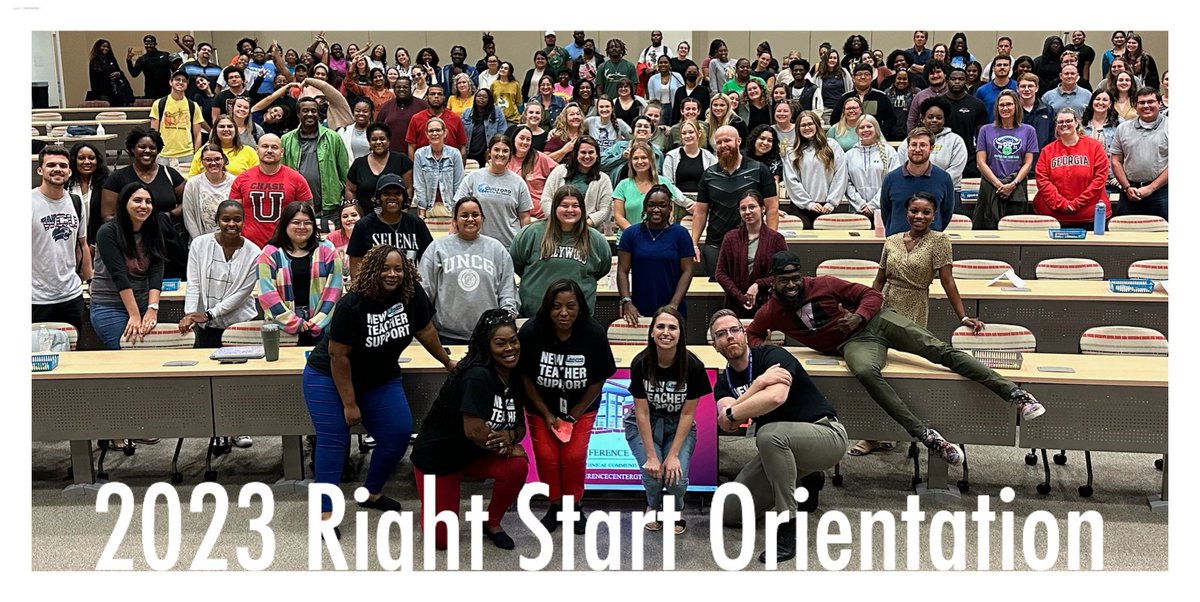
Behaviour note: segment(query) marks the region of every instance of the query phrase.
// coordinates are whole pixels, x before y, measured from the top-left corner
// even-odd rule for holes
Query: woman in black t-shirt
[[[520,442],[525,437],[520,405],[515,394],[520,385],[512,380],[519,360],[521,347],[514,319],[506,309],[491,309],[481,315],[469,340],[467,352],[446,380],[423,423],[411,456],[419,498],[425,500],[425,476],[435,477],[434,507],[422,506],[422,516],[449,511],[457,514],[460,506],[460,484],[463,476],[495,480],[483,531],[500,549],[512,549],[516,546],[500,525],[506,512],[515,502],[527,476],[528,459]],[[436,527],[435,541],[437,549],[446,549],[448,536],[444,523]]]
[[[548,484],[550,508],[540,521],[551,533],[558,527],[556,513],[561,509],[563,496],[572,496],[578,508],[583,495],[588,446],[604,383],[615,371],[615,363],[605,329],[592,318],[583,291],[574,280],[558,279],[548,287],[537,314],[522,327],[519,334],[522,351],[518,372],[522,378],[526,412],[539,480]],[[583,535],[585,522],[576,522],[575,532]]]
[[[151,194],[155,214],[168,213],[172,224],[183,225],[181,200],[186,180],[179,172],[158,163],[159,154],[163,146],[163,139],[158,131],[136,128],[126,137],[125,146],[132,159],[129,166],[117,170],[106,179],[101,192],[99,216],[92,215],[90,219],[100,223],[110,221],[118,211],[118,193],[129,183],[141,182]],[[187,255],[189,240],[179,234],[177,229],[164,227],[162,232],[166,248],[165,278],[186,278]]]
[[[654,313],[648,333],[648,345],[631,361],[630,392],[634,400],[633,410],[624,420],[625,435],[631,451],[641,467],[649,511],[662,511],[664,502],[663,491],[674,497],[674,509],[681,512],[684,506],[691,455],[696,443],[694,419],[698,399],[712,391],[703,363],[683,345],[684,318],[677,310],[665,305]],[[674,524],[675,534],[682,534],[686,528],[686,519]],[[659,531],[663,525],[657,521],[646,524],[646,530]]]
[[[366,134],[370,151],[367,155],[354,160],[349,167],[347,174],[346,191],[350,195],[369,212],[375,209],[375,199],[378,181],[384,174],[394,174],[402,178],[406,191],[413,191],[412,174],[413,162],[407,155],[390,150],[391,129],[385,124],[377,122],[367,125]]]
[[[420,285],[417,268],[395,247],[381,245],[368,252],[349,292],[340,299],[332,315],[328,331],[311,352],[302,377],[303,392],[316,434],[315,483],[339,484],[351,428],[361,423],[376,440],[364,485],[369,493],[368,500],[359,507],[400,511],[400,503],[381,494],[384,483],[406,452],[412,429],[412,420],[398,364],[399,356],[415,337],[449,372],[455,365],[441,345],[432,322],[433,308]],[[331,516],[332,501],[322,495],[322,520]]]

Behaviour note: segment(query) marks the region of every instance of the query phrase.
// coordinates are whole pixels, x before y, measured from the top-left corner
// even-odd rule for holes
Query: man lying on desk
[[[830,276],[802,277],[800,259],[791,251],[780,251],[772,258],[773,296],[757,313],[746,330],[750,346],[761,345],[773,330],[782,332],[819,353],[843,356],[849,369],[864,386],[874,401],[909,433],[950,465],[959,465],[963,459],[961,448],[946,441],[936,430],[927,427],[909,409],[881,373],[887,361],[887,350],[893,349],[918,355],[983,385],[1004,399],[1019,406],[1023,421],[1043,415],[1045,408],[1029,393],[985,366],[969,354],[955,349],[909,319],[890,309],[881,311],[883,295],[869,287]]]

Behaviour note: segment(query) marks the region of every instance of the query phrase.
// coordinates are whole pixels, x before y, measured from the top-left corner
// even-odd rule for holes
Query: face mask
[[[696,82],[698,79],[698,74],[694,73],[688,73],[685,75],[685,79],[689,82]]]

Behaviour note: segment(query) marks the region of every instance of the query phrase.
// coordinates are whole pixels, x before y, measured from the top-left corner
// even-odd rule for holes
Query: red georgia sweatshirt
[[[1107,200],[1105,185],[1109,169],[1108,159],[1102,144],[1094,139],[1082,135],[1076,145],[1068,147],[1059,140],[1055,140],[1042,149],[1035,168],[1035,175],[1038,191],[1034,199],[1034,209],[1037,214],[1054,217],[1062,224],[1091,224],[1094,220],[1095,203],[1102,199]],[[1111,202],[1105,209],[1109,217],[1112,213]],[[1074,212],[1067,209],[1068,202],[1075,206]]]
[[[851,335],[838,330],[837,323],[842,313],[838,306],[849,312],[859,314],[867,322],[879,312],[883,302],[882,294],[867,286],[849,282],[833,276],[803,277],[803,301],[798,311],[790,312],[785,309],[774,293],[766,304],[758,310],[752,322],[747,328],[748,341],[751,346],[761,345],[767,339],[771,331],[779,331],[820,353],[835,354],[838,346]]]

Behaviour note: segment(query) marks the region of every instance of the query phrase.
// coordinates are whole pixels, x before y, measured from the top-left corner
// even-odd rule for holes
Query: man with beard
[[[415,98],[412,94],[411,78],[404,76],[400,76],[394,85],[395,101],[385,103],[376,116],[377,121],[385,123],[391,130],[390,150],[409,154],[411,159],[411,153],[406,142],[406,136],[412,118],[417,114],[426,110],[428,106],[425,100]]]
[[[1003,54],[995,57],[991,63],[993,76],[990,81],[984,84],[976,91],[975,96],[982,102],[987,113],[987,122],[994,120],[994,105],[1001,91],[1006,89],[1017,91],[1017,82],[1010,78],[1012,60],[1010,56]]]
[[[145,74],[144,98],[156,99],[164,97],[170,93],[170,79],[172,71],[172,54],[157,49],[156,36],[147,34],[143,39],[145,52],[135,63],[133,49],[129,48],[127,54],[127,66],[131,78]]]
[[[441,118],[446,127],[445,138],[445,144],[459,149],[462,155],[466,156],[468,139],[460,116],[445,108],[445,93],[442,84],[431,84],[428,88],[426,95],[427,109],[417,113],[411,118],[405,137],[408,147],[408,154],[411,158],[418,149],[430,144],[425,131],[429,118],[436,117]],[[399,132],[393,135],[399,137]]]
[[[66,148],[61,146],[46,146],[38,156],[40,185],[32,191],[32,322],[67,322],[80,331],[83,326],[84,301],[81,290],[82,282],[90,282],[93,274],[92,257],[87,239],[87,207],[79,197],[66,191],[65,186],[71,174],[69,154]]]
[[[846,430],[838,420],[836,411],[793,355],[781,347],[766,345],[750,348],[744,328],[733,311],[722,308],[713,314],[710,324],[713,347],[728,361],[723,380],[719,378],[714,388],[718,411],[718,427],[727,432],[735,431],[748,419],[753,418],[757,455],[740,471],[735,480],[750,490],[754,514],[759,515],[769,509],[789,512],[788,521],[778,527],[775,562],[790,560],[796,553],[796,511],[813,512],[818,508],[818,495],[824,484],[824,470],[839,462],[848,448]],[[739,498],[732,496],[726,499],[722,522],[728,526],[737,526],[743,514]],[[798,504],[793,495],[797,487],[808,489],[808,500]],[[776,262],[780,274],[793,266]],[[765,550],[759,557],[760,562],[768,562]]]
[[[964,170],[964,177],[979,177],[978,166],[970,159],[975,157],[977,133],[984,125],[990,122],[987,111],[982,101],[967,93],[965,69],[953,67],[947,77],[947,92],[944,97],[950,105],[950,111],[946,115],[946,127],[962,138],[966,147],[968,160]]]
[[[478,73],[475,67],[465,63],[467,56],[467,52],[465,46],[459,45],[454,45],[450,52],[451,60],[451,64],[442,66],[439,82],[448,83],[454,81],[454,77],[459,73],[466,73],[471,80],[473,85],[478,85]]]
[[[211,61],[213,48],[209,42],[201,42],[196,52],[196,58],[184,63],[181,68],[189,77],[189,86],[186,93],[188,98],[193,98],[199,91],[195,85],[195,78],[202,77],[208,80],[210,89],[216,94],[221,91],[217,83],[222,71],[218,65]]]
[[[575,30],[573,33],[573,41],[563,49],[567,52],[569,59],[576,62],[583,54],[583,50],[586,39],[586,32],[579,30]]]
[[[701,262],[706,274],[711,277],[715,275],[720,246],[726,234],[742,224],[736,208],[747,190],[756,189],[764,199],[766,225],[775,230],[778,226],[778,192],[774,177],[766,165],[747,157],[743,157],[740,152],[741,140],[737,130],[731,126],[721,126],[714,134],[714,143],[717,150],[718,162],[705,170],[699,182],[693,217],[692,238],[698,253],[696,260]],[[702,233],[706,236],[703,246],[699,240]]]
[[[909,433],[947,463],[957,465],[963,462],[962,448],[949,442],[915,416],[881,373],[891,349],[915,354],[983,385],[1006,401],[1017,404],[1023,422],[1041,416],[1046,409],[1029,393],[985,366],[968,353],[955,349],[909,319],[890,309],[881,310],[884,295],[872,288],[830,276],[802,276],[800,259],[789,251],[781,251],[773,257],[772,297],[757,313],[746,331],[750,346],[760,345],[768,339],[771,331],[779,331],[819,353],[842,356],[848,368],[866,389],[874,401]]]
[[[564,70],[571,71],[571,58],[568,52],[564,48],[557,47],[556,42],[557,38],[555,32],[551,30],[546,30],[544,36],[544,41],[546,45],[543,50],[547,57],[547,65],[544,73],[551,75],[552,79],[557,79],[557,74]]]
[[[943,232],[950,222],[956,202],[953,180],[949,173],[933,164],[930,159],[933,149],[933,135],[922,126],[911,130],[908,138],[907,161],[897,169],[893,169],[885,175],[880,189],[879,210],[887,236],[910,229],[905,217],[905,203],[917,192],[925,192],[934,197],[938,211],[930,229]]]
[[[297,110],[300,120],[299,128],[282,136],[283,160],[284,164],[294,169],[304,177],[313,196],[313,206],[321,213],[338,211],[342,200],[349,163],[346,147],[340,136],[335,131],[320,125],[320,112],[317,99],[305,96],[297,100]]]
[[[631,82],[638,82],[636,67],[630,62],[624,59],[626,52],[626,47],[623,41],[615,37],[607,42],[606,51],[609,60],[600,65],[596,77],[597,86],[612,99],[618,98],[617,88],[620,81],[626,79]]]

